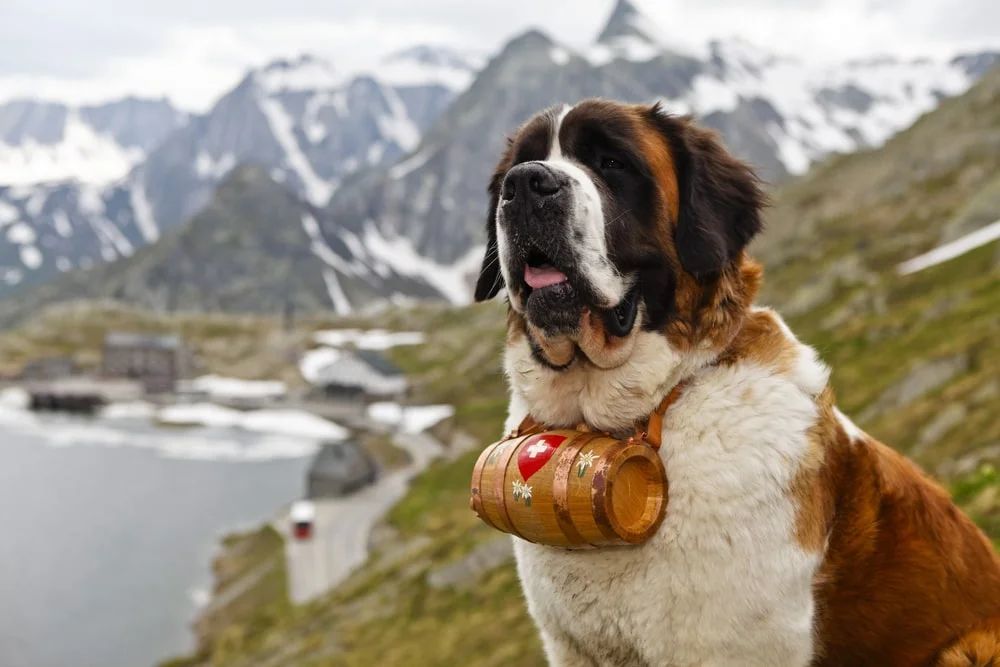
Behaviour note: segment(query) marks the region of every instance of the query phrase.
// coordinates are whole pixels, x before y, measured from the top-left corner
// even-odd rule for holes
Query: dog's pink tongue
[[[541,267],[536,267],[526,266],[524,280],[532,289],[537,289],[565,282],[568,278],[563,273],[549,266]]]

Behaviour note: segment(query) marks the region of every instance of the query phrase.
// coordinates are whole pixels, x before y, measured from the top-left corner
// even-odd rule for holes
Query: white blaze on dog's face
[[[595,178],[579,160],[564,152],[560,140],[560,129],[572,107],[564,106],[544,114],[536,132],[548,139],[548,150],[543,159],[520,162],[508,169],[501,186],[500,204],[496,207],[497,240],[501,267],[506,285],[515,285],[520,277],[531,291],[561,284],[572,290],[569,278],[545,257],[546,249],[553,254],[564,254],[562,267],[575,268],[583,284],[593,291],[593,296],[604,308],[612,308],[624,300],[628,280],[619,274],[610,263],[605,234],[604,204]],[[516,253],[530,247],[523,276],[509,275],[521,265]],[[511,304],[516,310],[523,310],[524,306],[517,293],[512,293]],[[519,239],[523,247],[515,245]]]
[[[509,142],[490,185],[487,253],[476,290],[476,300],[489,299],[505,286],[512,312],[511,326],[524,330],[536,362],[549,370],[564,371],[581,364],[600,369],[617,368],[630,359],[642,332],[664,337],[676,351],[699,346],[707,339],[717,343],[731,332],[721,330],[748,304],[744,297],[757,286],[738,284],[744,247],[759,230],[763,195],[751,170],[726,152],[713,134],[696,127],[689,120],[670,116],[657,107],[588,100],[571,107],[561,106],[541,112],[526,123]]]

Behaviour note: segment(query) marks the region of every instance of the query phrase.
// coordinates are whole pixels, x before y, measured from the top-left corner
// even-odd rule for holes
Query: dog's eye
[[[601,170],[615,170],[624,168],[624,163],[614,158],[608,157],[602,157],[600,161],[600,166]]]

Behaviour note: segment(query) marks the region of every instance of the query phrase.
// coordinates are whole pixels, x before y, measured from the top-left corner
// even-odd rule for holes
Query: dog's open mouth
[[[556,268],[553,263],[545,253],[535,246],[532,246],[528,253],[526,260],[524,276],[525,283],[533,290],[541,289],[569,282],[566,274]]]
[[[586,298],[587,290],[575,288],[570,272],[562,268],[542,249],[532,243],[526,252],[523,278],[526,286],[526,302],[529,320],[551,334],[573,332],[580,326],[580,320],[590,299]],[[616,306],[609,308],[586,308],[600,316],[607,334],[617,337],[626,337],[631,333],[636,321],[638,309],[638,289],[633,287]]]

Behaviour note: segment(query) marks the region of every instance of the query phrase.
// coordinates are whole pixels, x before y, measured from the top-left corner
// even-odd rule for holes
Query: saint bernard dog
[[[987,539],[938,486],[910,462],[857,427],[835,407],[828,370],[813,349],[799,342],[775,311],[753,305],[763,272],[744,250],[761,228],[765,196],[751,168],[728,153],[715,134],[658,107],[589,100],[538,113],[511,137],[489,186],[488,245],[475,292],[479,302],[505,292],[508,310],[504,365],[511,392],[507,430],[514,430],[526,415],[553,429],[581,425],[627,437],[677,385],[684,387],[662,420],[662,456],[670,483],[666,518],[653,539],[641,545],[574,552],[514,539],[519,578],[551,666],[719,667],[799,667],[803,666],[882,667],[1000,665],[1000,563]]]

